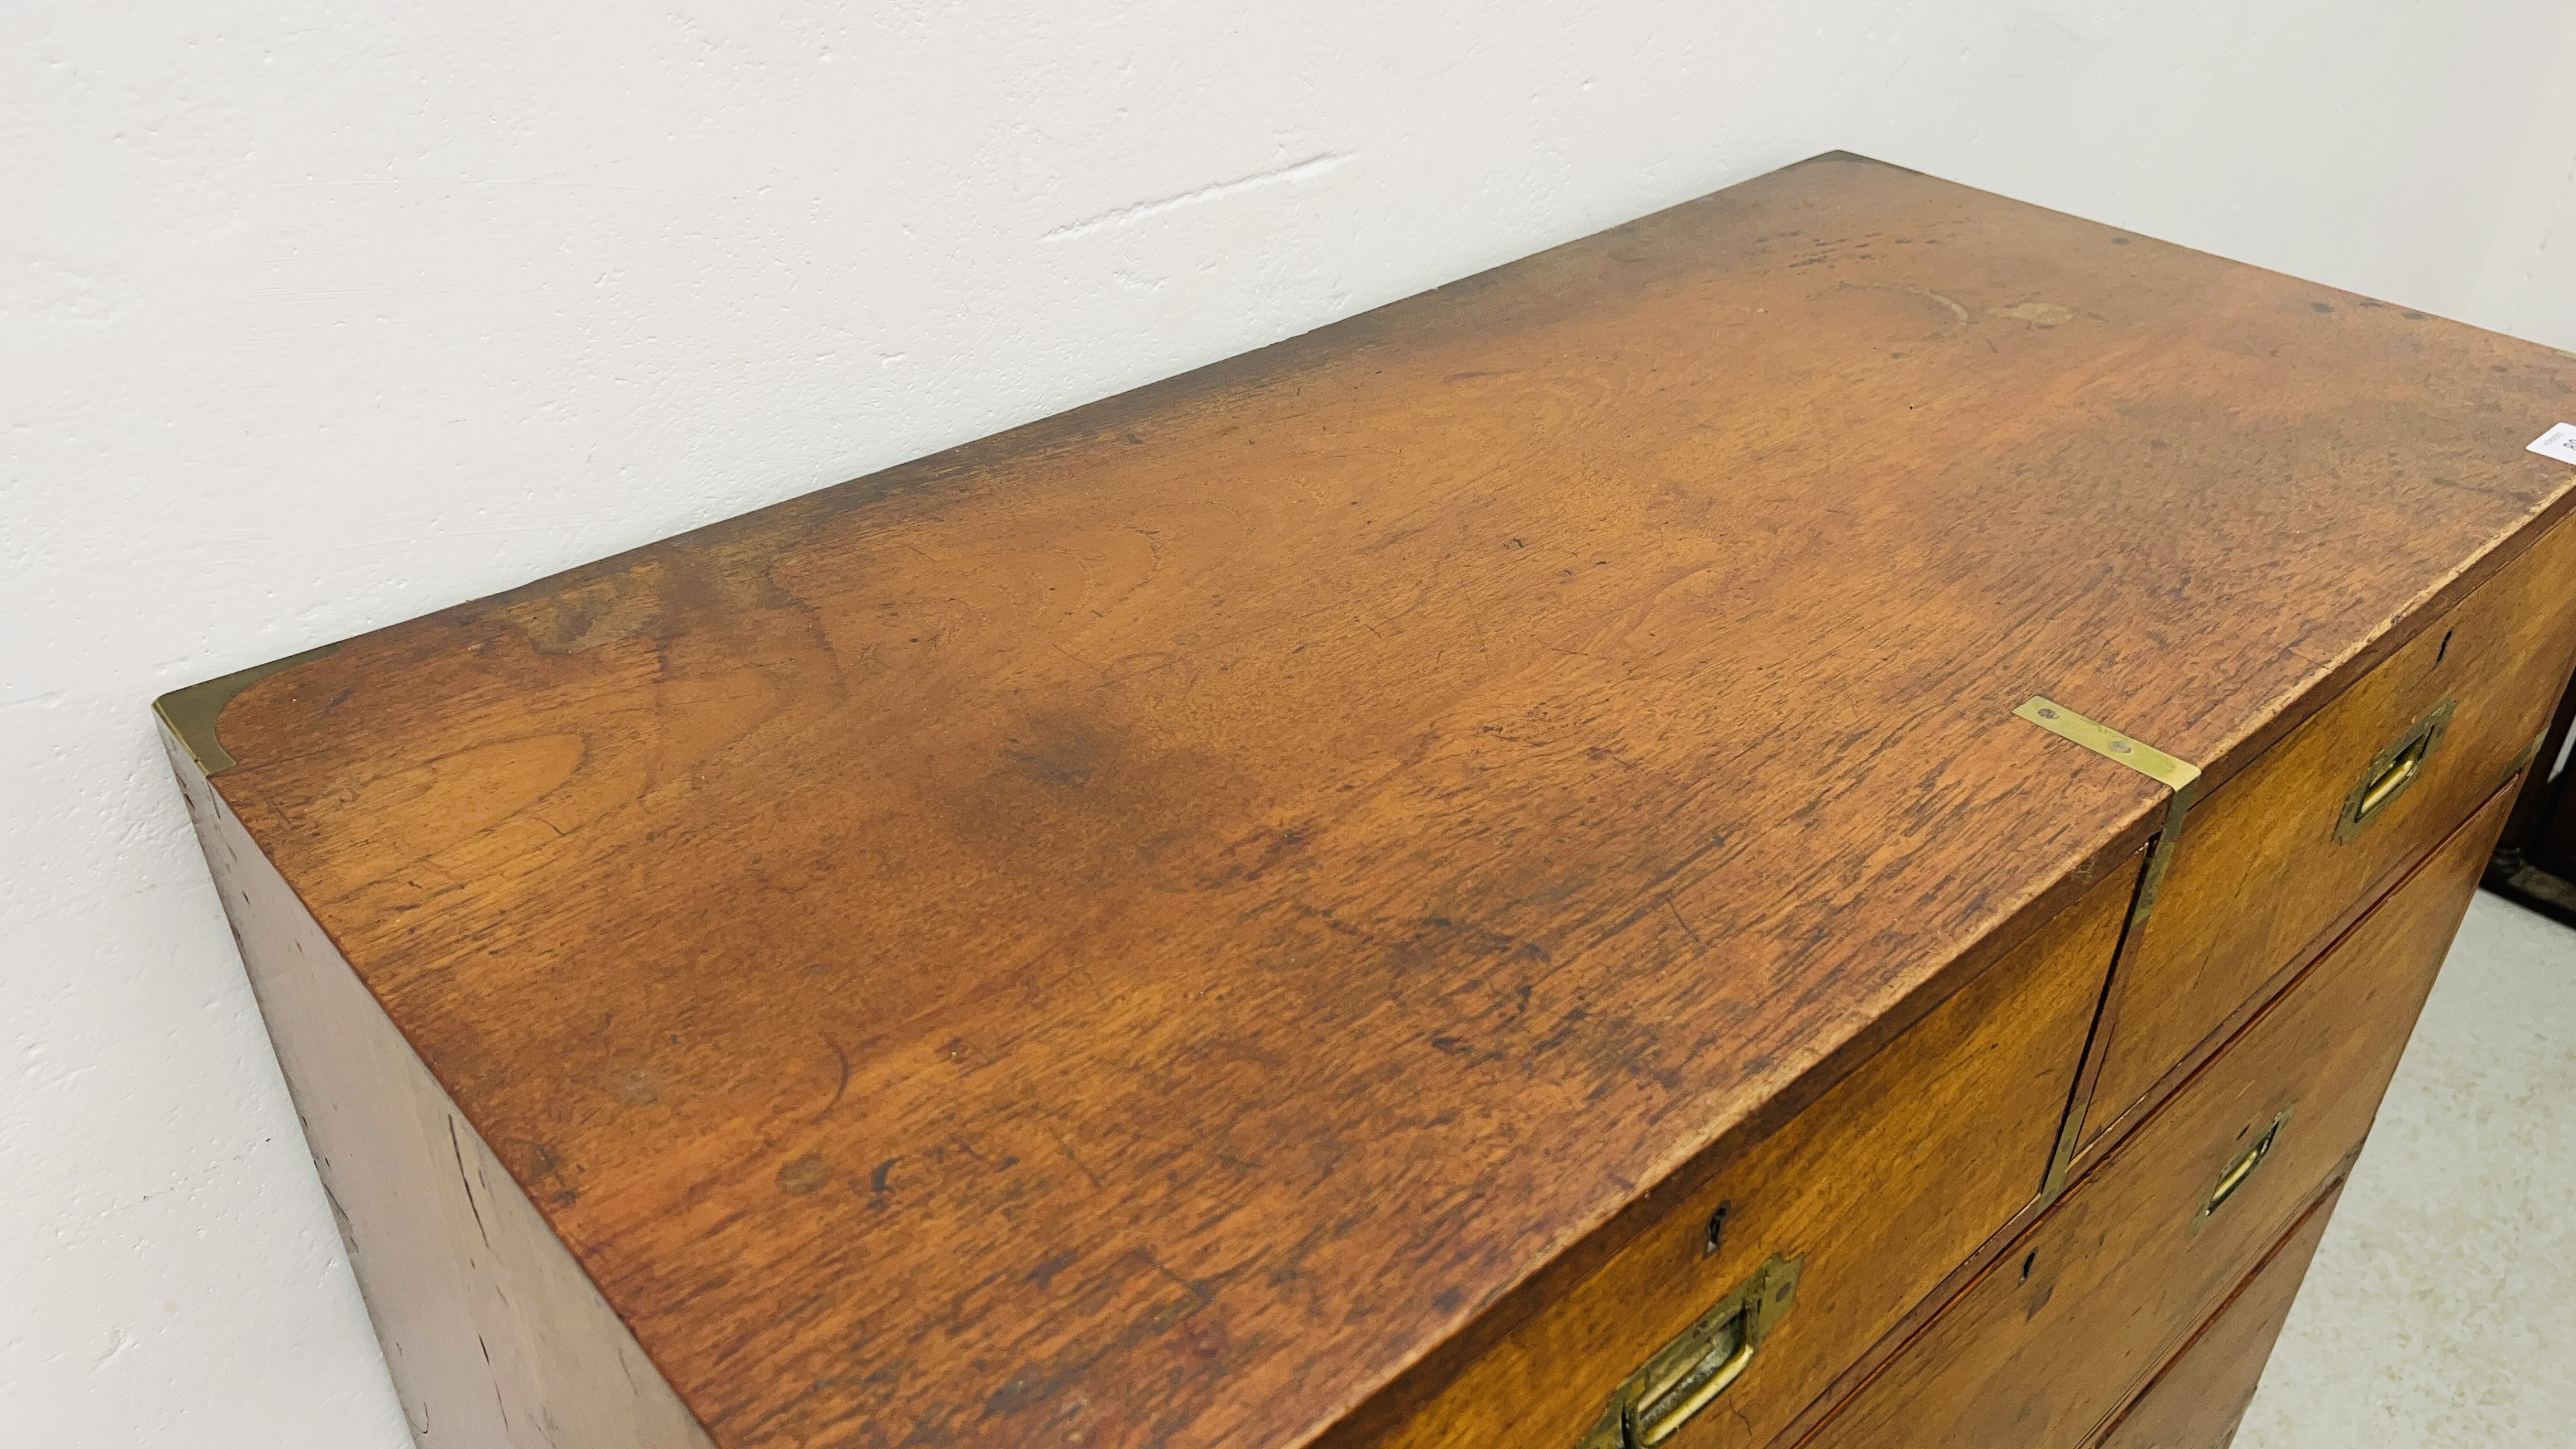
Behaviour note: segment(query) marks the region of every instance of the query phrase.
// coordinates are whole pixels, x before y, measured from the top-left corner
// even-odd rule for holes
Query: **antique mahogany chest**
[[[165,697],[160,717],[415,1434],[424,1446],[1782,1446],[2216,1444],[2232,1431],[2576,652],[2576,469],[2525,446],[2576,409],[2576,359],[1847,155],[1828,156],[1194,373],[490,598]]]

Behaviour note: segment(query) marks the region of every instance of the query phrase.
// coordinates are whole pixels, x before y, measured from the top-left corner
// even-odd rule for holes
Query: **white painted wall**
[[[429,610],[1203,363],[1838,146],[2321,280],[2576,347],[2576,89],[2566,0],[1596,0],[1592,3],[1002,4],[517,4],[197,6],[18,0],[0,8],[0,941],[0,1434],[9,1446],[398,1446],[404,1435],[323,1201],[144,709],[156,692]]]

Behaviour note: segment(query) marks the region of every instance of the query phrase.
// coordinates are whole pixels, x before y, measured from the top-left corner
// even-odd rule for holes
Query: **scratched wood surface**
[[[2511,801],[2502,791],[2452,834],[2099,1167],[2052,1208],[1800,1449],[2075,1449],[2091,1440],[2150,1372],[2174,1354],[2358,1152],[2469,902]],[[2277,1122],[2274,1146],[2213,1211],[2212,1194],[2251,1142]]]
[[[417,1449],[712,1449],[707,1436],[478,1133],[459,1121],[454,1106],[181,750],[172,759],[279,1060]]]
[[[2576,363],[2530,346],[1852,157],[1810,162],[1212,368],[375,635],[253,685],[222,714],[220,792],[720,1444],[1294,1444],[1323,1431],[1548,1267],[1599,1246],[1637,1195],[1836,1079],[2067,900],[2069,872],[2143,840],[2161,788],[2007,715],[2042,692],[2226,775],[2565,509],[2573,471],[2522,446],[2575,408]]]
[[[2105,1032],[2108,1047],[2084,1127],[2097,1152],[2102,1135],[2153,1100],[2152,1088],[2305,951],[2319,950],[2395,874],[2411,865],[2508,776],[2519,772],[2565,684],[2576,645],[2576,527],[2559,526],[2538,540],[2520,558],[2273,748],[2189,818],[2167,879],[2172,906],[2157,908],[2127,943]],[[2406,789],[2348,838],[2337,836],[2359,778],[2384,749],[2446,700],[2454,708],[2447,730]]]
[[[2140,858],[2134,856],[2058,917],[1751,1151],[1739,1156],[1623,1248],[1602,1271],[1535,1314],[1401,1425],[1369,1438],[1347,1419],[1335,1439],[1385,1449],[1482,1449],[1519,1442],[1572,1447],[1599,1416],[1609,1391],[1769,1259],[1796,1257],[1803,1268],[1795,1303],[1722,1399],[1670,1442],[1679,1449],[1761,1449],[2039,1192],[2091,1022],[2136,887]],[[1716,1243],[1707,1226],[1722,1212]]]

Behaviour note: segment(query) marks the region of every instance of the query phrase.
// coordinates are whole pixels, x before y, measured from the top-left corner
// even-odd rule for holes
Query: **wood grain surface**
[[[1515,1286],[1614,1249],[1639,1198],[1810,1101],[2035,929],[2155,827],[2162,787],[2008,716],[2041,692],[2226,776],[2518,550],[2569,503],[2572,471],[2522,446],[2575,408],[2576,363],[2531,346],[1851,157],[1810,162],[1175,380],[374,635],[257,682],[221,714],[221,794],[720,1445],[1288,1445],[1312,1438],[1441,1348],[1528,1306]]]
[[[2170,1358],[2359,1150],[2511,804],[2501,790],[2107,1158],[2064,1197],[1806,1444],[1815,1449],[2072,1449],[2090,1441],[2155,1368]],[[2235,1160],[2277,1121],[2275,1146],[2215,1211],[2203,1211]]]
[[[2117,1417],[2109,1431],[2096,1441],[2096,1449],[2226,1449],[2254,1396],[2275,1343],[2296,1300],[2298,1290],[2332,1216],[2343,1185],[2337,1184],[2285,1235],[2225,1306]]]
[[[1499,1443],[1573,1444],[1600,1413],[1611,1389],[1770,1258],[1797,1258],[1803,1266],[1795,1306],[1764,1341],[1748,1372],[1670,1441],[1675,1449],[1722,1445],[1759,1449],[2039,1192],[2086,1037],[2136,885],[2135,859],[1781,1129],[1713,1175],[1589,1279],[1531,1318],[1394,1432],[1367,1441],[1400,1449],[1479,1449]]]
[[[2263,986],[2316,951],[2528,760],[2576,658],[2576,526],[2561,525],[2191,812],[2166,881],[2170,897],[2133,931],[2123,950],[2108,1027],[2106,1057],[2087,1113],[2086,1136],[2094,1141],[2153,1096],[2149,1089],[2252,1001]],[[2358,779],[2386,747],[2445,702],[2455,710],[2413,781],[2346,839],[2337,832]]]
[[[417,1449],[712,1449],[710,1440],[487,1144],[460,1114],[174,738],[164,737],[289,1088]]]

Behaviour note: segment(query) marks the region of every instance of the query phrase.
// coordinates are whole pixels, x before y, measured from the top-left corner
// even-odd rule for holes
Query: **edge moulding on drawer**
[[[2213,1449],[2228,1442],[2256,1392],[2263,1369],[2344,1187],[2339,1180],[2310,1208],[2212,1317],[2119,1415],[2097,1443],[2098,1449]]]
[[[2078,1449],[2098,1435],[2146,1375],[2171,1358],[2356,1156],[2512,801],[2502,788],[2153,1112],[2114,1152],[2085,1174],[1865,1386],[1843,1403],[1807,1443],[1814,1449],[1975,1449],[2007,1442],[2021,1449]]]
[[[2105,1058],[2084,1113],[2085,1152],[2095,1154],[2128,1113],[2159,1098],[2158,1084],[2185,1072],[2281,980],[2298,969],[2375,899],[2382,884],[2413,867],[2446,826],[2531,763],[2550,719],[2576,643],[2576,527],[2561,525],[2261,756],[2223,791],[2202,793],[2180,835],[2163,900],[2130,927],[2104,1014]]]
[[[2138,875],[2136,860],[2105,876],[2079,902],[1750,1152],[1711,1173],[1588,1279],[1536,1313],[1380,1443],[1391,1449],[1457,1449],[1512,1439],[1572,1445],[1603,1412],[1603,1390],[1678,1334],[1728,1287],[1772,1262],[1795,1261],[1820,1289],[1771,1328],[1717,1417],[1697,1442],[1765,1445],[1840,1372],[2038,1196],[2079,1060],[2086,1020],[2095,1008]]]
[[[2555,578],[2576,472],[2524,449],[2576,396],[2576,358],[1840,153],[1783,170],[1224,362],[688,534],[163,698],[172,752],[416,1436],[425,1446],[1351,1446],[1399,1436],[1460,1385],[1506,1386],[1551,1435],[1795,1436],[2038,1219],[2066,1127],[2120,1036],[2116,945],[2197,907],[2166,785],[2013,716],[2036,695],[2193,764],[2210,821],[2337,699],[2406,684],[2447,628],[2487,673],[2515,646],[2568,657]],[[2461,687],[2438,747],[2364,736],[2347,772],[2417,770],[2339,850],[2426,839],[2513,710]],[[1960,1160],[1890,1175],[1885,1196],[1956,1208],[1956,1221],[1881,1223],[1828,1194],[1947,1091],[1977,1116],[1921,1128]],[[2542,623],[2488,634],[2465,625],[2488,587],[2525,591]],[[2141,933],[2134,883],[2159,850],[2172,870]]]

